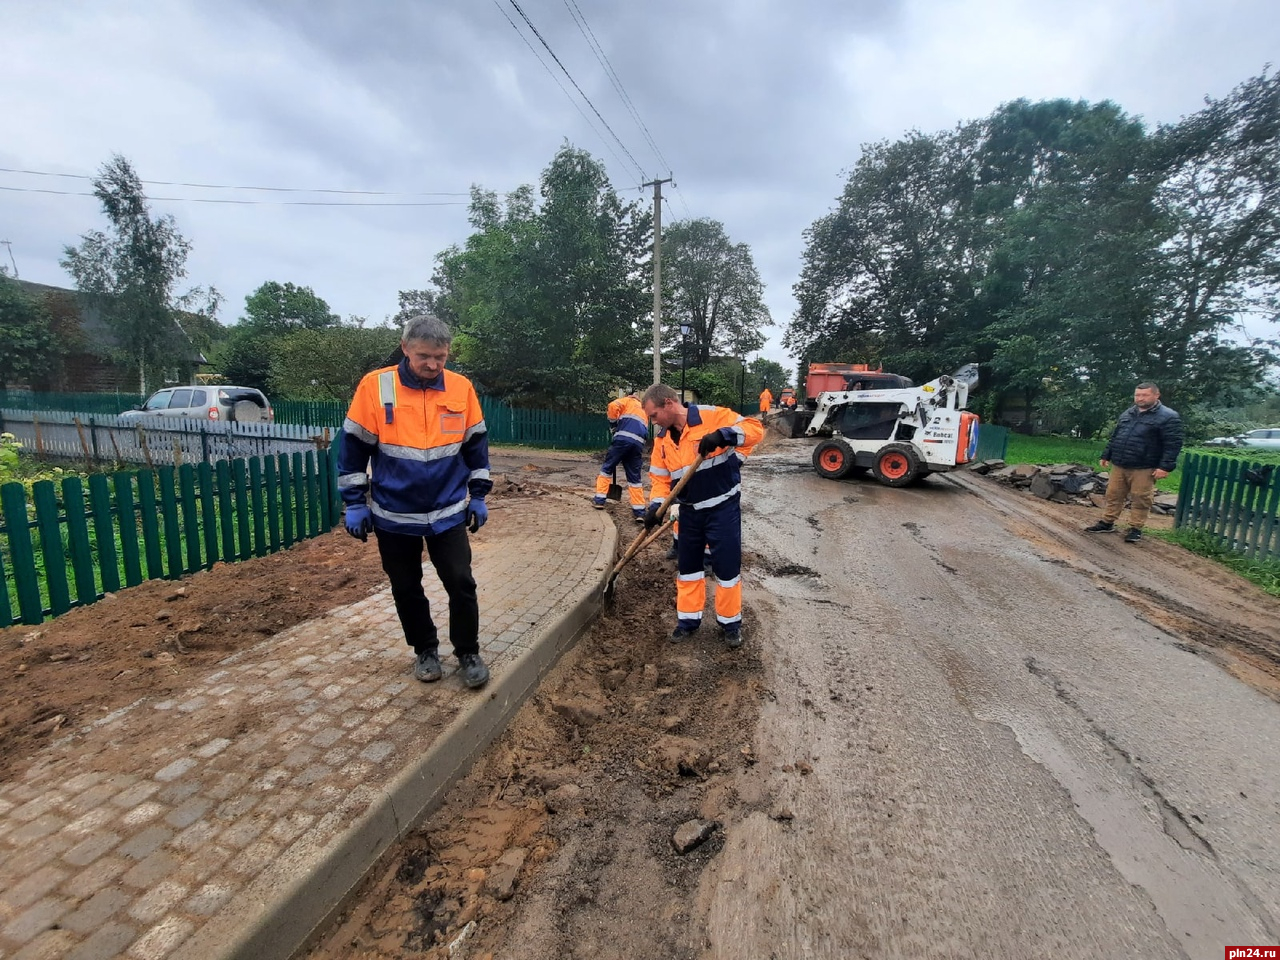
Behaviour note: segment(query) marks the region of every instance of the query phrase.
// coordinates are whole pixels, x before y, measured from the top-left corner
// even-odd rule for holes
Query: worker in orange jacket
[[[658,428],[651,460],[651,499],[645,515],[646,530],[658,525],[657,512],[681,477],[699,455],[705,458],[676,499],[681,511],[677,563],[677,626],[671,637],[672,643],[685,640],[700,628],[706,599],[704,549],[709,546],[712,571],[716,579],[715,614],[727,646],[737,649],[742,643],[740,464],[764,435],[759,419],[744,417],[726,407],[682,404],[675,390],[658,383],[647,390],[642,400],[644,411]]]
[[[414,676],[425,683],[441,680],[443,670],[438,653],[439,637],[423,587],[423,545],[449,599],[449,637],[464,685],[475,690],[489,681],[489,671],[480,654],[478,597],[467,530],[475,534],[489,517],[484,498],[491,490],[487,430],[477,395],[469,379],[445,368],[453,336],[447,325],[429,313],[410,318],[403,328],[400,363],[367,373],[357,387],[345,421],[339,455],[337,485],[345,505],[344,524],[349,534],[365,542],[373,532],[405,639],[415,654]]]
[[[773,396],[766,384],[759,397],[759,410],[761,414],[767,413],[772,406]]]
[[[634,391],[628,391],[627,395],[609,402],[607,416],[612,434],[612,440],[595,483],[593,506],[601,510],[606,507],[608,490],[619,463],[624,467],[633,517],[638,522],[642,521],[646,505],[642,483],[643,450],[648,440],[649,422]]]

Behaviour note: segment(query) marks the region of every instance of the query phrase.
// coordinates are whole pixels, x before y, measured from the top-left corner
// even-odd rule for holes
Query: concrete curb
[[[176,960],[286,960],[299,954],[340,910],[361,882],[399,839],[438,808],[451,785],[467,773],[479,754],[499,735],[542,678],[592,621],[604,601],[603,591],[617,550],[617,529],[610,523],[592,567],[600,571],[598,585],[588,594],[549,622],[527,647],[494,676],[486,690],[459,713],[425,753],[390,782],[334,844],[304,865],[285,859],[264,870],[232,916],[206,924],[171,955]],[[253,903],[252,893],[265,890],[271,894]]]

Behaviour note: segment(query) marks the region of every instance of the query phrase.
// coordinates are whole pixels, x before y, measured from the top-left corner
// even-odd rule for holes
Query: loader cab
[[[898,423],[902,404],[897,401],[881,403],[849,403],[841,410],[835,427],[839,434],[851,440],[886,440],[894,435],[894,430]]]
[[[851,391],[862,391],[907,388],[914,386],[913,382],[908,378],[899,375],[875,372],[876,373],[858,373],[846,375],[844,389]]]

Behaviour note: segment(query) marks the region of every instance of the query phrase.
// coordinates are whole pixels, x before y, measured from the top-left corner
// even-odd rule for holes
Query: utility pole
[[[641,187],[653,186],[654,222],[653,257],[653,384],[661,383],[661,326],[662,304],[661,281],[661,255],[660,251],[661,235],[661,184],[673,182],[671,177],[642,184]]]
[[[11,241],[6,240],[0,240],[0,244],[6,247],[8,251],[10,260],[13,266],[13,276],[15,279],[19,277],[16,261],[13,257]]]

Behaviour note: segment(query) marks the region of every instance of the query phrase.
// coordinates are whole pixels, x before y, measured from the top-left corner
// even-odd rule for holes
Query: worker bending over
[[[699,454],[705,458],[676,499],[680,507],[680,531],[677,560],[677,626],[670,639],[677,643],[699,630],[706,600],[705,577],[703,561],[704,548],[709,546],[712,570],[716,579],[715,610],[726,644],[733,649],[742,643],[740,469],[743,460],[764,435],[759,419],[744,417],[726,407],[694,405],[686,407],[672,388],[658,383],[645,391],[642,408],[658,427],[651,462],[651,500],[644,517],[646,530],[658,525],[657,511]]]
[[[645,501],[642,483],[642,456],[644,447],[648,439],[649,421],[634,390],[608,404],[607,415],[613,437],[596,481],[593,506],[600,510],[606,506],[608,489],[616,474],[616,468],[621,462],[627,479],[629,499],[634,519],[638,522],[644,521]]]

